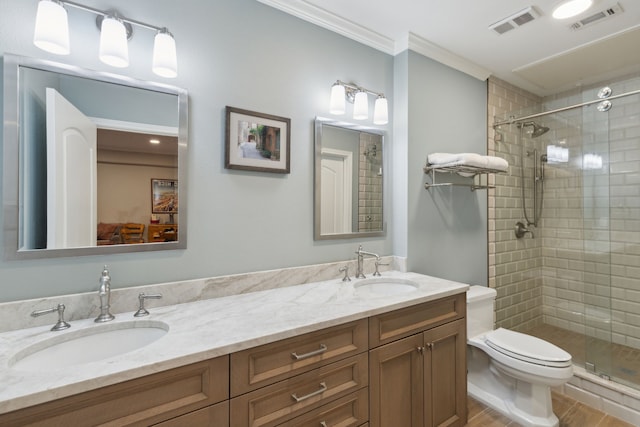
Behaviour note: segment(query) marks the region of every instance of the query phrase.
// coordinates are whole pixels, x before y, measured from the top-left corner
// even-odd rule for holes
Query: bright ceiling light
[[[561,3],[553,10],[552,14],[553,18],[558,19],[564,19],[576,16],[590,8],[593,3],[593,0],[569,0]]]

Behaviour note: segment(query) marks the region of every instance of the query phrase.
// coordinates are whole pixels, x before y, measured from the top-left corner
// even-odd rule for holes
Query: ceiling
[[[98,128],[97,135],[99,149],[104,150],[131,152],[160,155],[178,156],[178,138],[171,136],[137,132]],[[150,143],[151,138],[160,141],[157,145]]]
[[[552,9],[560,0],[257,0],[392,55],[409,48],[480,79],[493,75],[522,88],[542,96],[632,73],[640,72],[640,0],[596,0],[589,10],[575,17],[560,21],[551,17]],[[500,35],[488,27],[531,6],[537,18]],[[614,14],[578,29],[571,29],[572,24],[606,10],[615,10]]]

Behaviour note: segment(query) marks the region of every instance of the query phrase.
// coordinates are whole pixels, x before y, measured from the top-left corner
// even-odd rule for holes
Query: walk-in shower
[[[503,111],[491,120],[495,136],[490,142],[489,153],[508,159],[511,174],[496,177],[496,190],[490,194],[490,282],[497,288],[496,326],[523,331],[550,341],[570,352],[576,365],[597,375],[640,390],[640,75],[634,75],[607,83],[608,90],[600,90],[601,85],[585,87],[566,93],[540,98],[532,94],[518,105],[518,111]],[[515,238],[512,228],[520,221],[524,228],[535,227],[535,238]],[[514,87],[509,99],[523,100],[528,95]],[[491,91],[497,98],[505,90],[502,85],[500,90]]]

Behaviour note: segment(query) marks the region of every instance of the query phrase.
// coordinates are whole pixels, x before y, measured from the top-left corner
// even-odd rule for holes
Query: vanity
[[[16,369],[16,349],[36,345],[52,336],[48,326],[0,333],[0,381],[7,387],[0,391],[0,425],[141,425],[180,426],[187,425],[234,426],[410,426],[466,425],[466,285],[418,274],[391,271],[380,278],[357,279],[347,283],[337,279],[151,309],[147,322],[161,322],[169,327],[165,335],[145,347],[106,359],[58,369],[55,365],[29,370]],[[74,321],[70,330],[91,330],[93,319]],[[121,313],[113,324],[135,322],[129,313]]]

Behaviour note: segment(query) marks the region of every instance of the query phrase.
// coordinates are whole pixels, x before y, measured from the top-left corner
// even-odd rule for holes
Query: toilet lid
[[[553,367],[565,367],[571,364],[571,355],[558,347],[544,340],[532,336],[501,328],[488,333],[485,338],[487,344],[494,349],[511,357],[524,361],[541,365]]]

